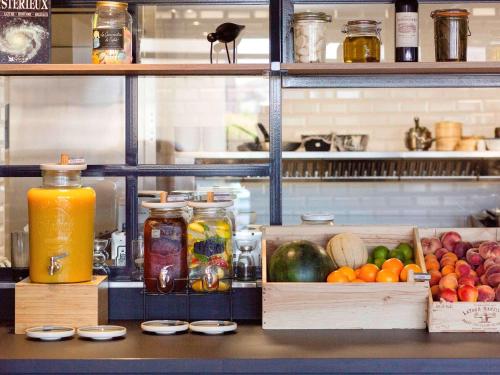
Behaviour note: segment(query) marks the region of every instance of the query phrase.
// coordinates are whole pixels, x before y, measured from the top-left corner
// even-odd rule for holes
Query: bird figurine
[[[232,63],[236,63],[236,46],[235,41],[239,34],[246,27],[243,25],[239,25],[232,23],[223,23],[217,27],[214,33],[209,33],[207,36],[207,40],[211,43],[210,52],[210,63],[213,64],[213,43],[217,41],[217,42],[224,43],[229,64],[231,65],[231,60],[227,43],[233,42],[233,61]]]

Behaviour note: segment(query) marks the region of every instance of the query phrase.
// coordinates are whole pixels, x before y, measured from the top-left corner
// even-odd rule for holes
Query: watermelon
[[[282,245],[275,251],[271,257],[269,265],[269,281],[276,282],[324,282],[329,274],[335,267],[331,259],[327,254],[324,248],[309,241],[302,240],[289,242]]]

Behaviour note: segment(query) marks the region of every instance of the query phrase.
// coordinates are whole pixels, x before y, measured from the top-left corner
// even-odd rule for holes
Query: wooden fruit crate
[[[433,301],[431,294],[429,290],[429,309],[428,324],[429,332],[500,332],[500,302],[458,302],[454,303]],[[423,229],[418,229],[417,234],[420,238],[431,237],[440,237],[442,233],[449,231],[454,231],[459,233],[464,241],[473,242],[487,240],[496,241],[500,241],[500,228],[427,228]],[[418,246],[418,251],[422,253],[422,248],[419,240]]]
[[[350,232],[362,238],[370,251],[376,246],[384,245],[391,249],[403,241],[414,245],[415,233],[414,227],[402,226],[301,226],[265,227],[262,244],[263,277],[263,329],[426,329],[429,286],[427,282],[373,283],[292,283],[268,282],[267,277],[268,260],[277,247],[286,242],[294,240],[308,240],[325,247],[330,238],[339,233]],[[416,253],[416,263],[425,269],[422,253]]]

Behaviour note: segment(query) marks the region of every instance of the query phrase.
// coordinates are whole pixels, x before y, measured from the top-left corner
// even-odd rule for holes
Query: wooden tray
[[[309,226],[301,226],[265,227],[262,244],[263,278],[263,329],[270,329],[426,329],[426,324],[429,287],[428,282],[336,284],[328,283],[280,283],[267,281],[267,261],[279,245],[292,240],[308,240],[325,247],[329,239],[334,235],[345,232],[351,232],[363,239],[370,251],[375,247],[381,245],[393,248],[401,242],[414,243],[416,233],[412,226]],[[416,262],[426,271],[422,253],[418,253],[415,246]]]

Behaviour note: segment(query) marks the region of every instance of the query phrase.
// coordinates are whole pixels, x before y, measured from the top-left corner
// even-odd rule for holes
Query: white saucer
[[[97,326],[90,326],[82,327],[78,328],[77,332],[80,337],[89,338],[95,340],[109,340],[118,337],[126,336],[127,330],[125,327],[112,325],[99,325]]]
[[[190,323],[190,330],[197,332],[204,333],[210,335],[214,335],[221,334],[227,332],[235,331],[237,328],[237,323],[228,321],[208,320],[198,321]]]
[[[141,324],[141,329],[146,332],[150,332],[155,333],[159,335],[167,335],[174,334],[178,332],[186,331],[189,327],[189,323],[184,321],[174,320],[154,320],[150,321],[146,321]]]
[[[75,329],[71,327],[57,326],[41,326],[37,327],[33,327],[26,329],[25,333],[28,337],[33,338],[39,339],[45,341],[54,341],[62,339],[62,338],[71,337],[75,334]]]

